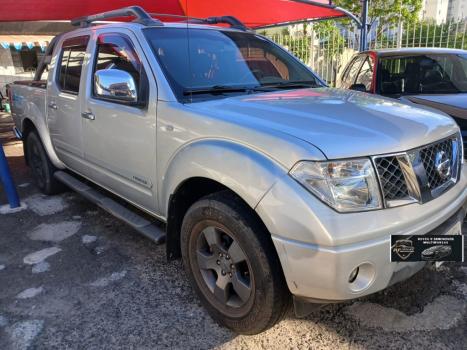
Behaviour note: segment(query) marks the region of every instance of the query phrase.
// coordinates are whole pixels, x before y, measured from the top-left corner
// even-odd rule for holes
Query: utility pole
[[[360,45],[360,51],[365,51],[367,48],[367,37],[368,25],[367,27],[368,19],[368,0],[361,0],[362,4],[361,23]]]

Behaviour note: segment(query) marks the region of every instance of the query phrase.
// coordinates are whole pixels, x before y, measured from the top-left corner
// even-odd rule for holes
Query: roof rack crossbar
[[[211,24],[216,24],[221,23],[230,24],[232,28],[234,28],[246,31],[248,28],[239,20],[236,17],[232,16],[222,16],[220,17],[209,17],[205,19],[206,23]]]
[[[184,19],[189,23],[204,24],[219,24],[223,23],[228,24],[233,28],[245,31],[250,29],[243,24],[240,20],[233,16],[225,16],[215,17],[201,18],[179,15],[168,14],[160,13],[148,13],[152,16],[179,18]]]
[[[151,17],[148,13],[138,6],[132,6],[128,7],[86,16],[80,17],[74,19],[70,21],[73,26],[78,26],[85,27],[89,26],[92,22],[99,21],[111,18],[128,17],[135,17],[135,20],[133,22],[139,23],[145,25],[158,25],[160,26],[164,24],[160,21]]]

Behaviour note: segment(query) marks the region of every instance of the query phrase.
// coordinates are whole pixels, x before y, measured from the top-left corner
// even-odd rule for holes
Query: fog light
[[[353,283],[356,279],[358,275],[359,271],[359,267],[356,267],[351,273],[349,276],[348,282],[351,283]]]
[[[359,293],[368,288],[373,282],[376,274],[375,268],[370,262],[366,262],[359,265],[353,269],[349,275],[348,280],[348,285],[350,290],[354,293]]]

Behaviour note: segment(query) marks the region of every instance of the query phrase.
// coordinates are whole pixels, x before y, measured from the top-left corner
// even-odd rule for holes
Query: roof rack
[[[204,19],[202,18],[193,17],[178,15],[159,13],[149,13],[149,15],[154,16],[185,19],[187,23],[208,24],[219,24],[223,23],[228,24],[233,28],[246,31],[250,29],[246,26],[239,20],[235,16],[231,16],[209,17]]]
[[[202,23],[211,24],[217,24],[221,23],[230,24],[231,27],[237,29],[245,31],[249,28],[243,24],[240,20],[233,16],[222,16],[220,17],[209,17],[205,19],[201,19]]]
[[[149,26],[150,25],[157,25],[161,26],[164,24],[159,20],[152,18],[145,10],[138,6],[132,6],[124,8],[105,12],[87,16],[80,17],[75,19],[71,20],[71,24],[74,26],[88,27],[92,22],[99,21],[111,18],[128,17],[135,17],[135,20],[132,22],[138,23]]]

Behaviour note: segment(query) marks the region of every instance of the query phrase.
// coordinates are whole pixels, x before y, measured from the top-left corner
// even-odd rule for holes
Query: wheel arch
[[[195,201],[207,195],[224,190],[232,192],[246,204],[255,214],[260,219],[254,209],[264,195],[271,188],[278,178],[286,174],[287,170],[273,159],[253,148],[224,139],[202,139],[184,146],[172,157],[166,170],[160,178],[159,188],[161,189],[159,203],[162,213],[167,219],[167,255],[169,259],[180,257],[179,242],[179,233],[184,214]]]
[[[37,132],[47,154],[50,160],[54,166],[60,169],[64,169],[66,167],[58,157],[55,151],[51,142],[50,135],[47,127],[42,119],[36,118],[33,119],[28,117],[24,117],[21,123],[21,130],[23,143],[24,155],[27,163],[27,149],[26,144],[29,133],[33,132]]]
[[[166,239],[166,248],[168,260],[173,260],[181,257],[180,242],[180,235],[183,219],[190,206],[202,198],[216,193],[223,192],[236,198],[248,209],[253,218],[264,232],[270,233],[260,216],[245,200],[234,191],[221,183],[212,179],[201,177],[193,177],[186,180],[178,186],[175,192],[170,196],[167,220]],[[271,246],[274,246],[272,239],[269,234],[268,238],[271,240]],[[277,255],[278,262],[280,260]]]

